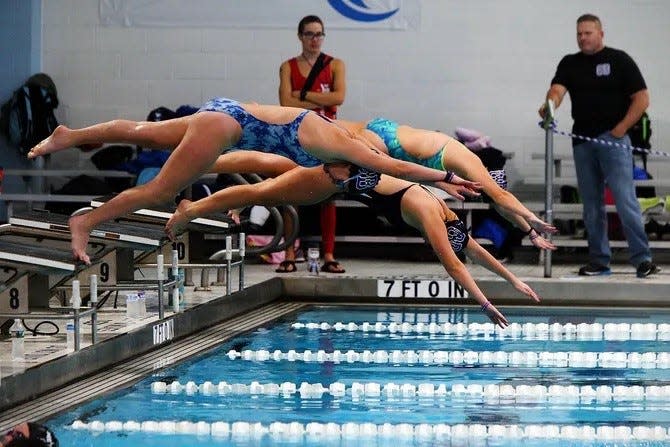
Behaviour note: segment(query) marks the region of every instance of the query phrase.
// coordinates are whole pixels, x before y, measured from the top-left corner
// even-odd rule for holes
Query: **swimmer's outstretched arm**
[[[465,250],[468,257],[509,282],[515,289],[533,299],[534,301],[539,302],[540,298],[532,288],[523,282],[510,271],[486,250],[475,240],[471,237]]]
[[[443,182],[446,178],[446,173],[443,171],[425,167],[406,161],[394,159],[387,155],[381,153],[359,139],[354,137],[337,125],[326,121],[314,114],[308,114],[304,119],[299,132],[300,141],[306,151],[325,162],[346,161],[361,167],[398,178],[416,182]]]
[[[510,192],[501,188],[493,179],[478,157],[458,141],[452,138],[448,137],[444,149],[444,153],[442,161],[445,168],[457,172],[460,176],[480,182],[483,190],[500,208],[507,210],[509,214],[515,214],[520,216],[539,233],[556,233],[557,229],[553,226],[543,221],[527,208]]]
[[[408,223],[421,231],[429,242],[445,269],[453,279],[466,289],[471,297],[478,303],[491,321],[504,329],[509,323],[505,316],[490,302],[479,288],[464,264],[460,261],[452,249],[444,223],[438,212],[426,211],[425,206],[417,204],[417,209],[403,206],[403,216]]]
[[[346,161],[365,168],[401,179],[415,182],[432,183],[439,187],[442,182],[446,179],[446,172],[426,167],[409,162],[392,158],[385,154],[373,151],[367,148],[359,153],[355,153],[347,157]]]
[[[543,237],[523,218],[516,214],[511,213],[496,204],[492,204],[495,210],[511,223],[529,236],[532,244],[539,249],[556,250],[556,246],[554,244]]]

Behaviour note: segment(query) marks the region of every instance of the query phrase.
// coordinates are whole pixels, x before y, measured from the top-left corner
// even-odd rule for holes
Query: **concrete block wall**
[[[652,97],[651,116],[670,127],[669,67],[670,3],[665,0],[595,0],[585,5],[583,1],[472,0],[414,0],[421,3],[420,24],[416,30],[397,31],[329,29],[326,22],[327,37],[323,49],[343,59],[347,65],[348,94],[340,115],[344,118],[363,119],[381,115],[412,125],[451,133],[457,125],[480,129],[492,137],[494,146],[516,154],[511,164],[512,179],[543,174],[542,162],[531,161],[530,153],[544,151],[544,135],[537,125],[537,112],[560,57],[576,50],[575,19],[584,12],[599,14],[605,25],[605,44],[624,49],[635,58],[648,82]],[[214,95],[264,103],[277,103],[278,64],[300,51],[294,27],[304,14],[331,11],[326,0],[315,0],[312,11],[295,10],[295,21],[284,29],[147,28],[106,27],[99,23],[99,0],[42,0],[43,36],[42,69],[53,76],[58,86],[62,105],[58,112],[61,121],[74,127],[119,117],[142,120],[152,108],[162,105],[175,108],[182,104],[197,105]],[[86,157],[74,151],[54,161],[83,166]],[[560,126],[567,129],[571,124],[568,100],[559,111]],[[557,152],[570,152],[570,143],[567,138],[557,138]],[[670,136],[655,146],[670,143]],[[234,8],[235,2],[224,3]]]

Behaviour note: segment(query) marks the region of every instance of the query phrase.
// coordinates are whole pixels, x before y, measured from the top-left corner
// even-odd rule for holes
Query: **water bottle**
[[[71,304],[73,309],[80,309],[81,307],[82,299],[81,301],[80,286],[80,281],[78,280],[73,280],[72,283],[72,289]]]
[[[179,293],[182,300],[183,301],[184,294],[185,290],[185,269],[183,268],[179,268],[178,271],[178,275]]]
[[[25,333],[25,329],[20,319],[14,319],[14,322],[9,331],[11,337],[12,343],[12,351],[11,355],[13,360],[23,360],[25,356],[25,341],[24,337]]]
[[[176,287],[172,289],[171,300],[171,304],[174,313],[178,313],[179,312],[179,308],[180,296],[179,289],[180,288]]]
[[[138,316],[138,303],[139,303],[137,294],[126,294],[126,317],[130,319],[136,319]]]
[[[69,319],[66,325],[66,341],[67,349],[70,351],[74,351],[75,347],[75,328],[74,321]]]
[[[147,295],[145,291],[143,290],[137,294],[140,300],[140,306],[139,304],[140,312],[140,318],[146,318],[147,314]]]
[[[319,265],[320,253],[318,247],[309,247],[308,250],[308,269],[310,274],[317,275],[319,274]]]

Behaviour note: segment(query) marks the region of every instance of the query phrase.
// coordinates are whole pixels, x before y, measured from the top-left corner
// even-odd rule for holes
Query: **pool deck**
[[[200,332],[236,315],[243,318],[273,301],[283,303],[285,309],[271,318],[278,318],[289,312],[295,312],[304,303],[329,303],[352,302],[352,297],[356,297],[354,304],[431,305],[455,305],[472,304],[472,300],[381,298],[377,296],[378,279],[412,280],[417,279],[439,280],[447,278],[443,269],[438,262],[404,262],[384,260],[339,259],[348,272],[342,275],[332,274],[309,275],[306,264],[297,264],[298,272],[280,275],[274,272],[275,266],[264,264],[249,264],[245,266],[246,291],[235,293],[237,273],[233,273],[234,293],[226,297],[224,287],[214,286],[210,292],[196,292],[187,286],[183,309],[177,316],[166,310],[165,320],[173,320],[173,341],[155,346],[155,327],[161,323],[156,315],[133,321],[126,317],[123,299],[119,299],[120,308],[114,309],[111,302],[99,312],[99,343],[92,347],[89,334],[84,334],[81,352],[69,352],[66,348],[64,321],[60,324],[60,334],[55,336],[26,336],[26,361],[11,362],[11,340],[0,340],[0,431],[14,423],[19,413],[28,420],[43,415],[32,412],[26,401],[33,400],[50,388],[61,388],[101,369],[108,369],[133,357],[157,351],[191,334]],[[559,264],[553,266],[550,279],[544,276],[544,265],[511,263],[507,268],[542,295],[544,305],[555,306],[593,305],[600,306],[635,307],[643,306],[665,308],[670,300],[670,264],[660,265],[661,272],[644,279],[636,278],[634,269],[626,264],[613,264],[611,276],[585,278],[577,276],[579,265]],[[484,293],[504,311],[505,305],[532,304],[494,274],[479,266],[468,263],[468,268]],[[154,362],[145,374],[173,363]],[[294,308],[284,304],[294,301],[298,303]],[[32,328],[36,321],[27,320]],[[226,334],[235,332],[224,328]],[[83,331],[89,327],[85,321]]]

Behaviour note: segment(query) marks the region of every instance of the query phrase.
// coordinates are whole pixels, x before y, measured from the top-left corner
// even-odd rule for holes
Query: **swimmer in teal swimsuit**
[[[374,118],[366,124],[366,129],[376,134],[382,139],[388,150],[389,155],[394,158],[411,162],[436,169],[447,171],[444,166],[442,160],[443,148],[441,148],[431,156],[427,158],[419,158],[406,152],[399,140],[397,135],[398,131],[398,123],[384,118]]]
[[[358,194],[352,197],[381,210],[395,225],[410,225],[421,232],[433,248],[449,275],[465,288],[473,299],[477,301],[492,321],[504,327],[507,323],[505,317],[489,302],[456,254],[462,252],[509,282],[515,289],[537,302],[540,298],[529,286],[521,281],[467,234],[464,225],[445,203],[422,186],[388,176],[382,176],[380,182],[362,198]],[[251,185],[238,185],[221,190],[210,196],[195,202],[183,200],[166,225],[166,231],[172,239],[190,220],[217,212],[253,205],[274,206],[290,203],[295,204],[315,203],[315,197],[307,192],[294,191],[293,186],[298,180],[290,181],[291,177],[299,178],[303,183],[312,185],[314,191],[323,191],[326,197],[336,189],[330,181],[318,178],[322,167],[306,168],[300,167],[285,158],[253,151],[220,155],[212,171],[220,173],[229,173],[229,168],[234,167],[234,172],[245,173],[254,172],[275,178]]]
[[[516,197],[506,190],[507,185],[506,177],[500,175],[494,180],[479,158],[457,140],[443,133],[405,126],[384,118],[376,118],[366,122],[353,122],[337,120],[337,124],[380,150],[399,160],[409,161],[429,168],[453,171],[461,177],[481,184],[483,190],[494,202],[499,212],[524,232],[555,233],[556,228],[539,219],[536,215],[525,207]]]
[[[80,129],[70,129],[62,125],[29,152],[29,159],[88,143],[127,143],[149,148],[173,148],[172,153],[157,176],[147,184],[124,191],[102,206],[87,213],[70,218],[69,225],[72,236],[71,246],[74,258],[89,264],[90,260],[85,251],[90,233],[100,223],[119,217],[140,208],[171,202],[177,194],[207,171],[221,153],[233,149],[265,149],[276,151],[285,146],[285,155],[304,165],[312,165],[318,160],[324,163],[346,161],[366,170],[365,180],[357,174],[339,180],[351,179],[362,187],[369,186],[373,177],[372,172],[386,173],[413,181],[434,182],[439,188],[446,177],[444,172],[391,158],[374,150],[339,127],[314,113],[295,108],[241,103],[223,98],[216,98],[206,104],[204,108],[194,115],[158,122],[139,122],[124,120],[115,120]]]

